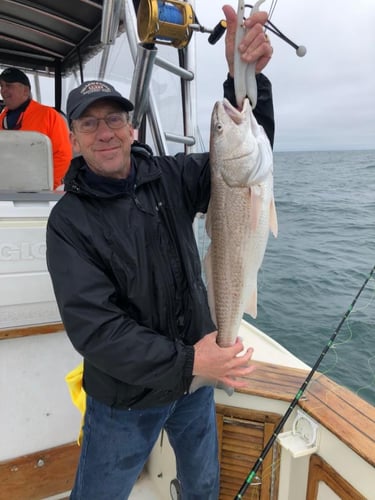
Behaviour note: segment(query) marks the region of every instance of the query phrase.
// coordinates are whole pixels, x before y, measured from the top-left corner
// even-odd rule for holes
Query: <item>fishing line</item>
[[[278,0],[272,0],[272,1],[269,11],[269,15],[268,20],[270,20],[273,14]]]
[[[266,22],[264,26],[265,30],[268,30],[277,36],[296,50],[296,54],[300,57],[303,57],[306,53],[306,46],[298,45],[289,38],[274,25],[270,20],[274,10],[277,2],[270,8],[269,18]],[[206,32],[210,33],[208,40],[209,44],[215,45],[222,36],[226,30],[227,24],[225,20],[221,20],[212,30],[206,28],[199,23],[197,16],[196,17],[196,23],[190,25],[190,29],[204,33]],[[245,4],[244,7],[253,9],[253,5],[249,4]]]
[[[360,392],[370,388],[375,385],[375,356],[373,356],[368,360],[368,364],[369,370],[372,374],[372,379],[369,384],[366,385],[361,387],[357,390],[356,394],[359,395]],[[372,367],[372,363],[374,363],[374,367]]]
[[[375,264],[374,266],[362,285],[352,302],[343,316],[336,329],[331,336],[322,351],[311,370],[302,384],[286,412],[275,429],[274,432],[265,446],[261,454],[255,463],[234,499],[235,500],[241,500],[254,479],[255,475],[275,441],[289,417],[291,413],[297,404],[314,374],[317,370],[321,362],[332,345],[342,326],[352,311],[359,297],[374,273],[375,269]]]
[[[331,345],[330,350],[331,355],[333,356],[333,360],[326,359],[326,368],[321,370],[322,374],[326,375],[333,371],[337,367],[339,363],[339,354],[337,349],[349,343],[353,340],[353,333],[348,320],[347,320],[347,326],[348,334],[347,338],[343,339],[339,342],[335,342]]]
[[[339,369],[339,363],[342,358],[342,349],[352,342],[355,342],[356,337],[354,332],[356,317],[353,313],[359,314],[361,313],[365,313],[373,304],[375,296],[375,286],[371,290],[370,283],[366,286],[368,291],[371,295],[366,301],[365,299],[366,295],[362,295],[362,307],[359,302],[356,305],[355,309],[347,320],[345,325],[346,335],[347,336],[343,337],[344,331],[341,331],[340,340],[337,339],[331,347],[324,363],[324,368],[320,366],[320,373],[327,375],[334,379],[340,376],[335,373],[336,368]],[[358,395],[367,389],[371,389],[375,384],[375,371],[373,364],[375,358],[374,352],[369,352],[369,357],[367,363],[369,375],[369,382],[355,387],[353,381],[347,383],[353,392]],[[365,342],[366,337],[363,332],[361,335],[361,340]],[[315,377],[311,384],[318,380]],[[374,278],[370,281],[375,284]],[[365,399],[365,396],[359,396]],[[351,356],[348,352],[347,356]]]

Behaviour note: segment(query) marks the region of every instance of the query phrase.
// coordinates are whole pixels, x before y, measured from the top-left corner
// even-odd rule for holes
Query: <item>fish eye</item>
[[[219,121],[216,126],[216,130],[219,132],[221,132],[223,130],[223,126]]]

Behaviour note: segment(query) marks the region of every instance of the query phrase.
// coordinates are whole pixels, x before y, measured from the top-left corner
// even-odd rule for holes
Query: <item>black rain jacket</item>
[[[148,147],[135,143],[131,150],[132,172],[130,179],[118,180],[97,176],[90,171],[81,156],[73,160],[65,179],[65,193],[52,210],[47,224],[47,262],[63,324],[74,347],[84,358],[84,389],[91,396],[108,405],[120,408],[145,408],[170,403],[186,393],[191,383],[194,358],[194,344],[205,335],[216,329],[210,316],[206,291],[201,275],[201,266],[192,226],[196,214],[207,210],[210,194],[209,153],[155,157]],[[264,75],[258,75],[258,104],[255,112],[258,122],[263,125],[272,143],[273,137],[273,109],[270,83]],[[225,96],[234,103],[233,80],[229,78],[224,85]]]

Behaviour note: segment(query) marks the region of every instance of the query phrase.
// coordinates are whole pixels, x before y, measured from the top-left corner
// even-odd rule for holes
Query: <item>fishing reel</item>
[[[176,48],[182,48],[186,47],[190,40],[193,32],[191,26],[195,21],[195,15],[192,6],[187,2],[180,0],[140,0],[137,15],[137,22],[138,34],[141,42],[148,44],[155,43],[174,46]]]
[[[138,34],[141,42],[147,44],[157,44],[171,45],[176,48],[180,49],[187,46],[194,31],[198,31],[204,33],[210,33],[209,43],[214,44],[219,40],[226,30],[226,20],[221,20],[216,27],[212,30],[206,28],[200,24],[192,7],[187,1],[181,0],[140,0],[137,11],[137,24]]]
[[[170,45],[179,49],[185,48],[188,44],[192,36],[193,32],[209,33],[208,42],[212,45],[217,43],[226,31],[227,24],[225,20],[221,20],[213,29],[209,29],[200,24],[196,15],[192,7],[187,1],[181,0],[139,0],[137,11],[137,23],[138,35],[142,43],[147,44],[159,44]],[[266,21],[265,28],[276,35],[295,49],[298,56],[303,58],[307,49],[303,46],[298,46],[277,28],[271,21]],[[252,5],[246,3],[245,7],[252,8]]]

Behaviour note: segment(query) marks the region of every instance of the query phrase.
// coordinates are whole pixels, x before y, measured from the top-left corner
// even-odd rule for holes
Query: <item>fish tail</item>
[[[214,386],[215,382],[209,379],[199,376],[194,376],[189,388],[189,394],[191,394],[202,387],[207,386]]]
[[[189,389],[189,394],[193,393],[200,388],[206,386],[212,386],[218,389],[222,389],[226,392],[228,396],[233,396],[231,395],[235,392],[233,388],[224,384],[220,382],[213,381],[213,380],[198,376],[194,376]]]

